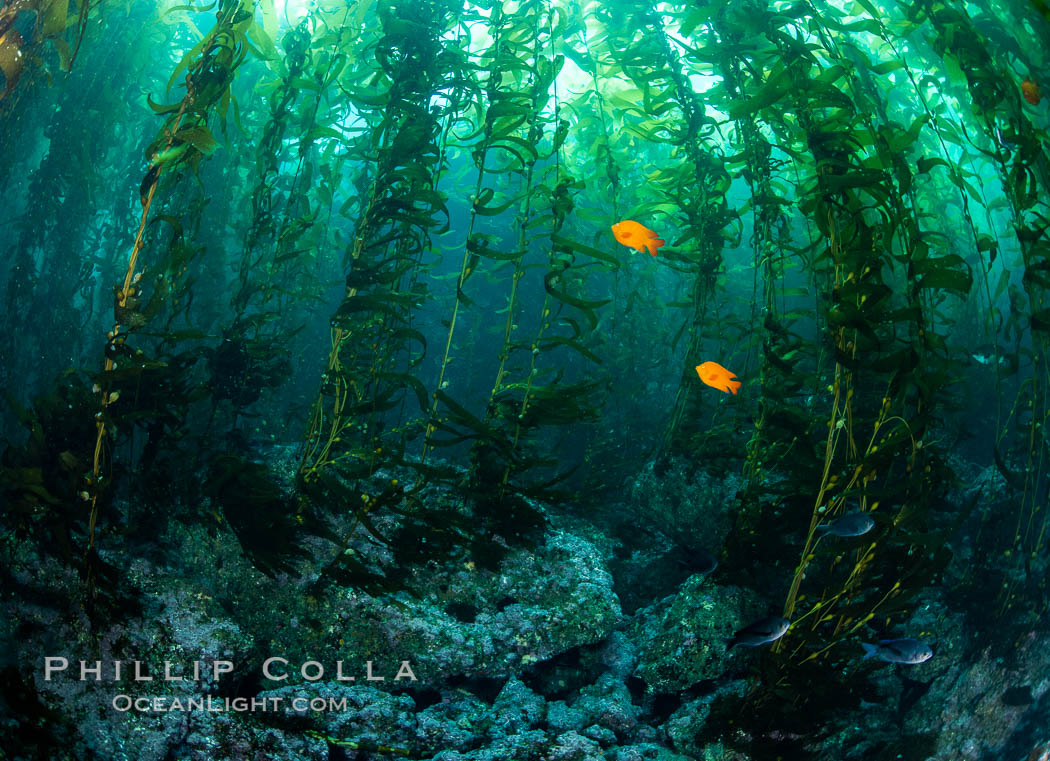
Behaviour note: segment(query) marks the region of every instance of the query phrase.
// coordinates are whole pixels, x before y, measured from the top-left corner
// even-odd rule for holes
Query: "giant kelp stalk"
[[[512,95],[502,87],[504,73],[511,75],[519,66],[516,56],[500,52],[504,38],[515,26],[515,18],[505,15],[502,3],[494,3],[488,27],[492,40],[492,47],[486,56],[484,91],[486,105],[483,125],[465,139],[475,139],[467,147],[477,168],[477,176],[474,191],[470,198],[469,222],[466,231],[466,242],[456,283],[456,295],[449,319],[445,344],[424,436],[421,464],[425,464],[429,453],[434,446],[454,445],[478,435],[488,436],[487,428],[444,391],[449,385],[444,379],[452,358],[453,343],[461,307],[471,303],[464,290],[465,285],[480,263],[482,254],[488,247],[484,238],[474,232],[480,216],[495,216],[509,208],[515,200],[494,204],[495,190],[484,187],[490,151],[495,151],[502,138],[512,138],[509,149],[517,156],[515,141],[526,142],[514,134],[525,120],[521,105],[514,103]],[[456,417],[458,425],[474,432],[462,434],[455,425],[449,427],[449,419],[438,415],[439,402]],[[435,439],[434,435],[441,428],[454,435],[451,439]]]
[[[508,14],[497,4],[488,26],[494,45],[479,55],[486,62],[485,119],[465,148],[472,152],[478,171],[464,251],[427,440],[426,449],[472,441],[468,478],[477,516],[501,523],[493,531],[508,537],[535,523],[535,517],[520,500],[507,500],[508,494],[538,494],[560,476],[549,477],[544,485],[531,470],[555,465],[536,436],[548,426],[582,422],[591,416],[595,382],[563,382],[563,372],[545,369],[541,358],[556,349],[569,349],[590,360],[598,359],[584,347],[580,337],[597,323],[594,311],[604,303],[586,298],[580,271],[572,270],[575,253],[596,253],[608,262],[609,257],[558,235],[573,205],[570,193],[576,182],[563,171],[559,155],[570,125],[560,117],[560,104],[556,92],[551,106],[551,90],[564,58],[548,53],[563,31],[549,4],[529,1]],[[511,268],[494,379],[484,417],[475,416],[445,391],[445,371],[450,363],[456,321],[462,308],[475,306],[463,288],[472,275],[494,263]],[[525,277],[530,256],[539,247],[547,252],[548,270],[542,281],[544,294],[535,317],[526,308],[524,294],[536,290],[537,282]],[[517,211],[511,227],[516,237],[509,252],[495,247],[496,236],[480,231],[506,217],[509,210]],[[536,320],[533,339],[521,340],[518,322]],[[515,184],[505,190],[510,200],[498,195],[501,175]],[[587,320],[587,328],[580,327],[580,316]]]
[[[541,145],[552,122],[557,125],[549,155],[557,156],[566,134],[567,123],[560,123],[556,95],[554,112],[546,113],[550,90],[564,60],[560,56],[550,60],[545,53],[559,33],[552,28],[552,12],[549,4],[533,2],[522,5],[513,20],[517,28],[503,31],[504,51],[528,62],[523,86],[515,99],[504,95],[503,102],[518,105],[526,123],[526,134],[517,140],[518,150],[509,142],[494,144],[494,148],[504,147],[511,158],[508,168],[520,177],[520,192],[523,199],[516,220],[517,238],[513,253],[514,272],[511,277],[499,361],[484,420],[503,440],[504,447],[478,440],[472,451],[472,476],[475,492],[489,492],[496,503],[502,503],[511,479],[538,463],[522,451],[524,431],[540,424],[539,406],[531,411],[528,424],[525,419],[532,399],[559,398],[568,412],[577,394],[568,388],[540,387],[537,363],[540,353],[553,347],[543,336],[556,318],[551,314],[550,295],[559,293],[560,272],[551,249],[551,270],[544,279],[546,294],[541,305],[535,338],[526,344],[515,339],[516,326],[524,311],[519,295],[526,259],[533,242],[550,239],[542,230],[547,221],[555,233],[560,230],[572,205],[567,192],[571,180],[559,176],[560,161],[547,171],[537,170]],[[527,369],[514,367],[516,353],[528,351]],[[549,214],[540,213],[537,203],[542,195],[547,196]],[[553,187],[537,181],[537,177],[554,173]],[[479,247],[478,254],[495,258],[490,247]],[[522,371],[525,377],[516,382],[511,377]],[[530,235],[529,229],[538,227],[542,229]],[[562,262],[567,270],[570,261]]]
[[[502,386],[510,354],[511,340],[519,308],[519,282],[524,275],[523,265],[527,251],[526,228],[532,213],[538,146],[542,140],[550,119],[544,117],[543,111],[550,96],[549,91],[560,67],[560,61],[553,64],[544,55],[544,50],[552,42],[542,18],[544,7],[542,2],[527,2],[518,9],[518,15],[503,17],[514,24],[514,28],[502,30],[501,48],[508,57],[521,58],[525,65],[510,68],[511,77],[527,76],[527,80],[517,92],[500,92],[502,103],[519,107],[511,112],[523,115],[527,127],[525,136],[507,135],[508,141],[494,144],[491,149],[497,159],[507,154],[510,162],[505,169],[518,175],[523,202],[516,220],[517,238],[513,254],[514,271],[510,281],[510,290],[507,301],[507,315],[504,321],[503,344],[498,356],[499,361],[486,415],[488,422],[494,418],[495,398]],[[500,147],[507,153],[500,154]]]
[[[282,232],[287,235],[288,219],[296,205],[291,199],[299,200],[295,184],[287,191],[288,199],[278,189],[283,148],[289,123],[296,114],[295,107],[302,92],[301,79],[311,62],[310,18],[306,15],[297,26],[287,32],[282,42],[285,53],[282,62],[283,75],[278,85],[269,95],[270,110],[269,119],[263,130],[256,151],[256,182],[250,197],[252,216],[245,234],[238,272],[238,284],[232,299],[234,332],[242,332],[250,302],[260,300],[267,283],[275,279],[280,280],[282,257],[291,258],[278,247],[283,245]],[[268,312],[278,311],[271,305],[261,318],[265,322]],[[302,162],[307,151],[303,150],[298,158]],[[295,178],[301,173],[297,167]]]
[[[586,344],[612,373],[600,425],[585,446],[584,492],[598,505],[604,492],[637,475],[638,442],[650,442],[658,429],[666,430],[666,421],[640,413],[635,405],[641,395],[678,381],[677,370],[667,373],[668,351],[675,352],[688,327],[684,320],[676,328],[674,320],[651,322],[652,311],[694,306],[679,300],[667,303],[665,285],[676,280],[663,269],[676,255],[667,247],[653,260],[615,242],[609,227],[627,217],[649,224],[670,240],[679,206],[666,192],[668,154],[678,150],[661,130],[677,116],[674,99],[668,100],[647,87],[648,71],[640,60],[626,80],[619,63],[627,27],[619,13],[605,4],[590,2],[582,5],[570,3],[562,51],[588,76],[589,86],[573,99],[566,99],[565,110],[573,116],[567,161],[579,168],[581,153],[586,157],[578,171],[586,180],[588,192],[574,194],[575,236],[584,223],[597,224],[593,248],[576,245],[573,250],[601,262],[615,276],[599,279],[612,305],[599,311],[599,323],[586,334]],[[630,373],[615,373],[616,367],[631,367]],[[615,431],[615,435],[598,435],[598,430]],[[654,195],[653,180],[662,182]],[[665,77],[656,69],[657,82]]]
[[[307,436],[298,475],[301,517],[320,507],[349,509],[349,527],[343,529],[336,556],[325,567],[318,583],[339,583],[377,592],[401,588],[411,566],[436,556],[446,556],[469,543],[471,532],[456,511],[421,502],[394,478],[379,494],[369,494],[360,480],[384,466],[410,466],[438,476],[404,454],[404,444],[425,427],[422,419],[393,419],[405,394],[414,394],[422,414],[428,409],[425,388],[411,371],[422,359],[426,346],[424,335],[411,325],[412,316],[427,296],[426,280],[418,276],[432,232],[447,215],[444,196],[436,188],[441,170],[442,140],[470,102],[474,90],[458,40],[450,33],[459,22],[454,3],[403,3],[380,6],[377,34],[364,40],[354,59],[358,65],[346,72],[340,85],[357,112],[362,137],[353,144],[367,170],[355,182],[362,195],[357,206],[357,222],[346,259],[349,268],[343,300],[331,320],[331,348]],[[360,530],[392,551],[394,562],[386,571],[373,569],[345,549]],[[380,513],[396,515],[396,527],[381,530],[375,520]]]
[[[665,250],[665,262],[688,275],[692,279],[688,303],[692,313],[683,327],[688,335],[686,357],[662,448],[665,453],[695,451],[698,433],[698,389],[693,366],[701,361],[701,347],[716,322],[709,307],[722,261],[722,251],[728,234],[727,227],[734,216],[725,203],[730,181],[715,141],[715,122],[692,87],[678,53],[671,46],[659,15],[646,5],[636,5],[628,13],[610,18],[605,45],[618,66],[613,72],[633,82],[642,94],[642,108],[637,110],[644,120],[631,130],[650,142],[669,146],[674,164],[646,174],[659,199],[648,208],[673,211],[683,231]]]
[[[90,381],[85,386],[82,374],[68,368],[71,361],[83,366],[88,338],[108,326],[99,306],[112,302],[113,294],[94,274],[122,267],[120,250],[134,238],[133,226],[141,209],[132,192],[114,193],[143,163],[138,153],[120,147],[156,128],[149,109],[128,109],[121,76],[130,69],[140,73],[150,50],[135,44],[141,40],[135,24],[120,23],[107,28],[106,45],[85,45],[82,64],[54,92],[39,101],[60,108],[46,126],[36,124],[36,108],[21,109],[12,129],[50,138],[51,143],[31,177],[28,213],[18,221],[20,244],[10,285],[17,286],[7,302],[8,336],[18,341],[4,357],[5,386],[34,397],[31,410],[11,405],[29,435],[24,444],[7,447],[0,463],[0,501],[12,509],[4,512],[11,526],[38,539],[40,548],[74,567],[83,559],[85,515],[85,473],[92,464],[97,431]],[[126,366],[109,374],[113,392],[124,399],[109,408],[109,424],[118,423],[121,436],[108,439],[107,448],[124,447],[116,469],[138,467],[135,496],[142,496],[159,428],[180,426],[181,403],[169,381],[179,375],[179,361],[168,356],[166,373],[157,362],[147,369]],[[168,251],[154,256],[155,274],[163,271]],[[163,88],[164,80],[153,75],[142,81],[151,88]],[[134,520],[134,531],[157,528],[155,523]],[[186,206],[177,194],[166,194],[168,204]],[[120,587],[116,573],[106,589],[112,593]],[[112,113],[126,111],[127,118],[114,125]],[[149,24],[156,18],[148,12],[136,20]],[[132,524],[131,507],[121,518]],[[17,176],[12,174],[12,190],[17,188]],[[101,499],[108,502],[112,489]]]
[[[947,292],[967,294],[973,281],[967,264],[936,235],[924,229],[914,198],[911,170],[900,154],[915,147],[927,117],[916,113],[907,127],[890,118],[877,124],[867,108],[858,108],[851,121],[865,126],[875,161],[862,162],[842,145],[815,139],[812,126],[807,127],[807,142],[816,160],[820,198],[813,208],[826,215],[830,257],[835,266],[827,326],[834,336],[835,360],[832,415],[825,451],[825,468],[805,548],[784,611],[791,612],[812,545],[816,523],[845,508],[843,499],[830,496],[860,491],[859,508],[875,510],[873,497],[900,502],[885,549],[875,544],[858,555],[841,591],[826,596],[808,612],[810,630],[817,631],[832,609],[837,613],[830,640],[856,631],[876,615],[888,620],[889,609],[902,609],[907,598],[914,596],[944,561],[943,537],[929,537],[925,515],[946,486],[944,454],[928,434],[951,405],[945,391],[961,369],[949,359],[946,334],[951,322],[937,310]],[[856,105],[881,94],[866,92],[860,79],[846,71],[842,82]],[[878,392],[880,375],[889,379],[877,413],[857,395]],[[840,24],[828,19],[820,34],[828,51],[837,53],[834,35]],[[883,487],[872,494],[874,480],[904,467],[895,489]],[[872,610],[859,615],[871,603],[869,581],[882,575],[881,594]],[[827,470],[842,446],[847,471],[836,475]],[[874,411],[868,446],[854,434]],[[880,567],[875,562],[880,549],[892,557]],[[899,555],[903,548],[921,561],[905,562]],[[848,220],[835,217],[848,210],[854,223],[851,231]],[[858,363],[858,344],[871,341]],[[902,304],[893,304],[893,290],[904,296]],[[854,250],[844,244],[851,239],[860,244]],[[906,277],[907,288],[896,286]]]
[[[401,287],[419,264],[430,234],[445,213],[444,197],[435,188],[440,130],[439,112],[428,109],[431,99],[445,95],[449,108],[459,109],[457,55],[444,48],[441,35],[455,23],[454,9],[437,2],[409,7],[409,3],[385,6],[380,10],[381,34],[367,45],[366,68],[348,73],[345,91],[368,125],[373,153],[369,158],[373,173],[348,252],[345,297],[332,319],[332,341],[319,399],[314,408],[300,470],[301,482],[309,487],[325,480],[325,470],[335,466],[342,475],[367,474],[376,467],[387,411],[396,408],[403,393],[414,391],[425,408],[425,395],[418,380],[396,364],[396,356],[414,364],[425,345],[420,333],[409,327],[409,315],[422,301],[424,289],[405,290]],[[379,66],[381,88],[373,84],[376,72],[368,66],[373,58]],[[391,437],[391,446],[403,439]]]
[[[725,107],[733,121],[742,151],[729,162],[748,184],[753,225],[750,240],[754,261],[750,324],[759,345],[758,407],[744,465],[745,487],[735,519],[734,540],[755,539],[760,528],[756,523],[795,488],[789,483],[779,483],[778,464],[793,453],[795,478],[805,481],[818,475],[816,451],[808,445],[815,423],[803,400],[813,395],[819,380],[801,367],[816,367],[815,350],[794,325],[809,311],[787,307],[806,291],[786,284],[791,276],[800,284],[808,265],[805,249],[792,244],[786,211],[792,204],[786,183],[775,175],[785,164],[786,153],[774,151],[775,136],[785,133],[786,124],[764,125],[758,121],[753,103],[744,97],[744,87],[750,80],[754,59],[762,60],[770,44],[750,34],[751,25],[765,17],[766,7],[760,2],[725,6],[706,23],[705,49],[725,51],[705,56],[721,77]],[[703,15],[698,11],[686,16],[679,33],[690,34]],[[687,61],[701,54],[701,49],[681,44]],[[729,562],[756,549],[733,546]],[[775,116],[768,109],[764,115],[767,122]],[[809,463],[806,476],[797,470]],[[745,361],[740,372],[747,373],[750,365]]]
[[[14,260],[5,296],[6,328],[0,336],[0,348],[5,358],[0,369],[0,385],[6,389],[29,389],[40,385],[70,366],[79,366],[79,327],[90,323],[95,300],[92,273],[97,262],[87,240],[92,228],[84,223],[95,206],[92,195],[101,183],[95,170],[106,144],[84,139],[83,126],[67,116],[75,108],[66,90],[60,107],[44,131],[51,145],[29,181],[30,204],[18,223],[18,241],[11,251]],[[35,329],[43,304],[50,313],[47,323]]]
[[[146,370],[166,365],[162,359],[149,359],[143,350],[132,346],[128,339],[147,326],[169,296],[175,297],[161,274],[154,283],[144,282],[139,267],[139,256],[145,245],[151,207],[163,175],[175,176],[177,168],[195,168],[217,145],[206,124],[212,113],[228,104],[234,74],[246,57],[245,34],[253,22],[254,4],[249,0],[228,0],[220,5],[216,25],[183,59],[177,67],[173,79],[184,69],[186,93],[179,103],[154,108],[160,113],[168,114],[161,132],[149,149],[150,167],[140,186],[142,213],[123,282],[114,288],[114,326],[107,335],[104,367],[96,382],[100,403],[96,418],[96,438],[91,471],[82,495],[89,504],[87,547],[89,554],[93,550],[99,511],[108,481],[107,435],[112,429],[111,406],[120,399],[121,389],[117,385],[134,388]],[[172,241],[179,246],[169,248],[168,270],[179,271],[189,250],[181,244],[181,230],[176,226]],[[146,302],[145,289],[152,285],[154,289],[151,299]]]
[[[972,281],[963,258],[942,249],[938,236],[927,234],[911,194],[911,173],[898,154],[915,149],[926,120],[919,112],[878,122],[865,101],[885,94],[865,91],[862,80],[840,63],[834,33],[853,31],[831,15],[800,4],[783,13],[754,3],[703,22],[709,40],[731,45],[749,32],[740,52],[750,60],[720,60],[725,95],[744,94],[725,108],[739,124],[749,182],[757,189],[772,187],[761,164],[768,150],[795,158],[797,204],[818,234],[808,246],[788,249],[805,261],[815,291],[827,358],[780,353],[792,336],[772,309],[764,315],[766,383],[775,384],[748,451],[749,487],[729,541],[729,559],[762,557],[774,564],[797,549],[779,540],[786,525],[802,525],[802,546],[783,609],[794,625],[761,669],[766,688],[749,710],[756,725],[811,722],[816,713],[849,698],[849,687],[832,676],[849,653],[842,640],[861,633],[867,624],[887,627],[947,562],[943,536],[929,531],[928,514],[949,476],[930,434],[945,409],[947,387],[960,370],[947,360],[947,321],[938,308],[948,293],[968,293]],[[849,552],[835,552],[817,543],[817,524],[843,512],[873,512],[878,532]],[[825,687],[787,707],[776,697],[778,689],[815,680]],[[764,289],[783,289],[785,272],[769,263],[761,273]],[[824,400],[830,404],[824,427],[809,423]],[[687,55],[701,61],[713,56],[702,47],[686,44]],[[823,41],[819,49],[801,43],[803,29]],[[776,203],[776,196],[753,199],[756,204]],[[776,137],[763,149],[763,133]]]
[[[509,435],[509,457],[502,458],[502,466],[485,461],[486,444],[477,445],[473,452],[475,485],[492,493],[496,505],[503,502],[508,489],[537,496],[569,473],[557,473],[544,484],[521,482],[521,475],[539,465],[556,466],[557,459],[532,449],[541,446],[534,438],[544,426],[584,423],[597,417],[601,382],[588,378],[574,382],[563,382],[563,369],[544,368],[543,357],[556,349],[570,349],[587,361],[600,364],[601,360],[583,344],[598,322],[596,311],[608,301],[588,299],[582,267],[576,267],[576,253],[596,254],[559,234],[574,206],[569,190],[584,186],[562,170],[561,150],[570,126],[561,116],[561,105],[554,81],[565,60],[560,54],[548,60],[543,49],[564,35],[562,27],[555,25],[552,5],[544,7],[543,36],[537,35],[532,42],[531,58],[526,141],[535,148],[525,156],[522,186],[525,198],[517,219],[518,237],[497,377],[490,394],[485,421]],[[543,277],[544,295],[539,306],[534,337],[527,341],[514,340],[516,321],[529,317],[517,299],[519,282],[525,275],[525,256],[537,243],[548,250],[547,273]],[[536,148],[546,141],[546,128],[554,124],[549,151],[543,144],[544,157]],[[546,159],[554,162],[537,171],[537,163]],[[553,86],[553,109],[547,110]],[[494,468],[489,478],[479,471]],[[600,255],[598,263],[609,258]]]
[[[514,348],[512,338],[519,309],[519,289],[529,242],[526,227],[537,190],[534,184],[539,146],[550,118],[542,114],[560,64],[543,56],[543,49],[551,44],[549,23],[542,0],[529,0],[508,14],[500,3],[494,4],[488,30],[494,45],[480,56],[487,61],[484,123],[472,136],[477,142],[468,146],[478,170],[462,262],[457,280],[455,300],[424,444],[424,459],[430,447],[472,442],[468,483],[475,502],[473,512],[481,534],[507,538],[528,534],[541,518],[526,504],[504,500],[512,469],[524,470],[533,464],[519,453],[518,440],[508,419],[522,420],[504,381]],[[482,260],[513,263],[496,375],[484,419],[475,416],[445,391],[445,374],[450,361],[456,322],[461,306],[473,305],[464,289],[470,276],[482,266]],[[479,232],[479,218],[499,217],[520,201],[514,250],[507,252],[495,249],[489,236]],[[486,182],[494,183],[502,175],[519,178],[518,195],[504,202]],[[479,553],[475,546],[475,556],[489,563],[499,554]]]
[[[994,459],[1001,473],[1019,496],[1012,534],[996,537],[1003,557],[1021,573],[1004,573],[1002,568],[990,567],[982,571],[1001,581],[1000,596],[1002,612],[1017,605],[1029,615],[1041,616],[1049,602],[1045,582],[1032,565],[1046,545],[1050,514],[1047,510],[1050,445],[1046,432],[1050,417],[1050,246],[1047,235],[1050,219],[1050,160],[1046,138],[1035,128],[1016,84],[993,59],[990,38],[999,26],[991,24],[987,34],[964,10],[932,0],[914,3],[908,10],[910,20],[927,20],[937,34],[930,40],[935,52],[951,65],[973,102],[975,115],[986,140],[993,148],[991,155],[1010,208],[1013,231],[1023,267],[1021,282],[1025,297],[1011,299],[1011,306],[1027,317],[1031,345],[1023,348],[1011,364],[1023,372],[1018,393],[995,436]],[[993,256],[1001,244],[991,240],[981,248]],[[1013,51],[1001,50],[1004,59]],[[1015,312],[1011,319],[1024,318]]]

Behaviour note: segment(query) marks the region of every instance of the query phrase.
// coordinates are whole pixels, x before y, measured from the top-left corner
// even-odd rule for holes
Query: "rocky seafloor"
[[[250,567],[230,532],[174,526],[159,545],[111,557],[135,603],[101,629],[88,623],[77,576],[25,540],[4,539],[3,652],[0,715],[0,758],[154,761],[306,760],[400,758],[446,761],[680,761],[690,759],[746,761],[747,737],[710,709],[718,697],[747,694],[756,650],[726,651],[724,639],[751,620],[774,612],[755,590],[719,583],[719,573],[666,575],[674,543],[652,530],[630,545],[563,511],[542,505],[548,524],[538,544],[512,549],[493,571],[458,558],[416,569],[412,581],[417,595],[374,596],[337,586],[317,592],[308,574],[270,579]],[[874,678],[878,695],[844,714],[806,749],[823,759],[901,758],[958,761],[1041,758],[1050,702],[1050,636],[1034,628],[1010,655],[967,643],[964,620],[932,594],[913,610],[912,629],[936,632],[936,657],[920,666],[882,665]],[[706,483],[691,489],[665,489],[716,517],[732,507],[727,492]],[[663,487],[645,473],[627,498],[638,503]],[[45,673],[47,656],[69,660],[67,669]],[[102,667],[80,679],[79,659]],[[155,679],[135,680],[133,660]]]

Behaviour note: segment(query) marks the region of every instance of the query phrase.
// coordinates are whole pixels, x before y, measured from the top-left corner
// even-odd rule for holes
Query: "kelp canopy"
[[[1050,175],[1046,103],[1024,96],[1021,83],[1049,70],[1050,22],[1026,1],[753,0],[705,3],[396,0],[219,0],[206,4],[15,0],[0,7],[0,184],[5,202],[0,227],[5,322],[0,377],[11,398],[1,485],[11,525],[44,538],[94,586],[107,569],[95,548],[119,536],[160,530],[134,503],[178,504],[170,518],[228,524],[261,572],[293,571],[306,533],[330,539],[335,556],[323,579],[383,592],[402,583],[339,551],[348,541],[326,518],[351,511],[353,528],[391,546],[404,566],[464,548],[486,563],[540,525],[532,497],[598,507],[649,459],[743,478],[722,565],[731,578],[759,574],[795,626],[762,668],[774,687],[835,659],[837,643],[868,625],[889,626],[948,561],[947,534],[968,519],[983,542],[972,563],[972,582],[1020,620],[1045,610],[1048,379]],[[1010,492],[1010,513],[991,509],[991,492],[966,505],[943,502],[963,458],[996,467]],[[818,523],[858,508],[877,518],[877,539],[843,556],[813,547]],[[635,219],[668,240],[655,259],[615,243],[609,225]],[[735,397],[700,384],[693,367],[709,359],[731,369],[744,383]],[[456,483],[470,499],[471,511],[426,503],[421,490],[435,482]],[[262,459],[268,442],[296,448],[288,485]],[[363,484],[378,473],[389,479],[378,495]]]

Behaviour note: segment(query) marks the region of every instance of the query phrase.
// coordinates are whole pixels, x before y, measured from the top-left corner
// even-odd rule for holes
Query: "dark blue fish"
[[[861,643],[865,651],[864,660],[875,657],[885,662],[907,664],[919,664],[933,657],[933,651],[925,642],[912,638],[901,638],[903,639],[880,640],[879,644]]]
[[[844,515],[830,522],[816,527],[820,532],[841,537],[853,537],[865,534],[875,526],[874,520],[866,513],[857,512]]]
[[[698,549],[691,554],[689,566],[697,573],[704,574],[709,574],[715,570],[718,566],[717,558],[710,553],[702,549]]]
[[[767,617],[755,622],[736,632],[732,638],[727,640],[727,652],[736,646],[754,647],[772,642],[783,636],[791,625],[787,619],[780,617]]]

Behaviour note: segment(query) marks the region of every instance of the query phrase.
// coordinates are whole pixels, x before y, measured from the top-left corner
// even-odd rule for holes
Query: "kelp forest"
[[[615,759],[1024,758],[1036,741],[1013,730],[979,755],[950,754],[932,708],[943,680],[993,653],[1014,676],[985,676],[1028,694],[1006,712],[1045,707],[1033,652],[1045,648],[1050,538],[1050,99],[1050,8],[1037,0],[754,0],[647,3],[643,0],[190,0],[4,0],[0,5],[0,356],[5,642],[23,642],[0,666],[13,758],[121,758],[71,696],[48,693],[42,657],[131,659],[147,637],[119,627],[186,609],[239,628],[238,681],[215,694],[245,698],[312,678],[267,684],[258,667],[271,653],[326,663],[398,651],[419,682],[358,686],[433,712],[459,690],[496,711],[511,680],[545,700],[547,743],[527,748],[498,716],[460,744],[358,719],[274,723],[287,744],[268,758]],[[616,682],[641,729],[575,735],[599,750],[558,755],[553,704],[583,711],[614,635],[637,644]],[[558,591],[540,622],[504,632],[539,580]],[[448,621],[449,654],[487,636],[496,649],[467,664],[435,654]],[[192,751],[192,733],[155,758],[243,758],[232,750]],[[892,642],[932,644],[931,662],[894,650]],[[183,662],[213,650],[193,651],[169,625]],[[425,605],[434,639],[413,639]],[[668,755],[630,755],[643,739]],[[344,627],[369,604],[382,614]],[[760,617],[787,627],[766,636]],[[499,638],[519,648],[504,663]]]

